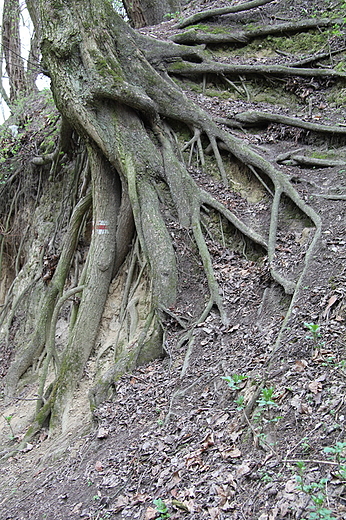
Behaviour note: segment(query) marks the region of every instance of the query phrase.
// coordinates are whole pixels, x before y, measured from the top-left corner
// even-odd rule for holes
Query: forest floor
[[[226,303],[230,326],[221,325],[218,313],[213,311],[199,327],[188,349],[181,339],[183,332],[175,317],[167,315],[166,356],[125,375],[117,382],[113,398],[94,410],[94,422],[83,421],[83,402],[75,401],[76,423],[59,441],[47,438],[45,431],[22,452],[1,463],[0,486],[0,520],[138,519],[209,520],[341,519],[346,517],[346,437],[345,432],[346,410],[345,394],[346,384],[346,160],[344,166],[303,168],[287,162],[278,167],[289,177],[299,193],[322,218],[322,239],[305,278],[280,345],[276,347],[280,327],[289,306],[289,297],[270,278],[265,258],[238,235],[233,249],[222,245],[211,231],[208,241],[218,279]],[[250,109],[279,113],[327,124],[345,124],[345,111],[339,97],[346,87],[327,80],[286,78],[279,90],[277,83],[241,79],[237,85],[244,95],[225,96],[219,86],[209,82],[201,92],[187,79],[183,87],[195,101],[216,116],[231,118],[236,113]],[[275,123],[263,128],[233,130],[273,163],[280,154],[299,149],[302,155],[313,150],[316,157],[346,158],[345,142],[340,138],[324,136]],[[231,191],[196,165],[190,168],[195,180],[227,202],[241,219],[256,221],[259,229],[268,227],[268,212],[260,187],[254,187],[239,168],[236,180],[242,189]],[[280,217],[277,262],[289,271],[298,273],[313,230],[312,224],[288,204]],[[234,62],[282,63],[284,39],[269,37],[242,48],[227,48],[227,59]],[[322,2],[286,0],[252,11],[248,20],[270,23],[281,17],[299,19],[313,14]],[[180,266],[185,285],[174,313],[184,320],[184,316],[197,313],[194,307],[196,291],[204,293],[206,282],[196,271],[186,272],[188,263]],[[328,45],[325,34],[313,33],[286,39],[286,52],[294,60]],[[177,31],[174,20],[142,31],[166,39]],[[2,432],[11,435],[11,420],[6,420],[6,411],[2,410]],[[229,2],[198,2],[199,9]],[[176,229],[176,247],[184,247],[184,239]],[[24,414],[23,402],[17,402],[18,413]],[[239,14],[222,22],[238,20]],[[340,46],[340,33],[333,39]]]

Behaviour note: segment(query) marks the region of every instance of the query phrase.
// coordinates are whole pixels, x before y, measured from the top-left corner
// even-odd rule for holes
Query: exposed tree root
[[[307,57],[297,61],[291,62],[289,64],[290,67],[300,67],[308,65],[315,63],[320,60],[328,59],[332,59],[332,56],[342,53],[346,51],[346,47],[341,47],[340,49],[334,50],[330,50],[326,52],[321,52]]]
[[[56,299],[62,291],[65,283],[75,249],[79,234],[80,225],[85,212],[89,209],[91,201],[91,193],[90,193],[82,199],[75,209],[71,219],[70,227],[65,237],[65,241],[57,267],[49,286],[43,295],[41,307],[42,310],[38,317],[36,328],[32,336],[23,352],[18,352],[15,359],[12,363],[6,376],[5,381],[6,395],[10,398],[14,395],[17,384],[20,378],[33,362],[41,353],[45,345],[47,338],[47,331],[55,305]]]
[[[337,71],[333,69],[298,68],[281,65],[239,65],[205,60],[203,63],[191,63],[183,61],[178,61],[168,64],[167,68],[170,73],[187,76],[195,76],[208,73],[234,76],[247,75],[254,75],[261,76],[265,75],[286,76],[317,77],[323,77],[346,78],[346,73]]]
[[[49,326],[49,331],[47,335],[46,356],[40,376],[40,380],[38,393],[38,397],[36,409],[37,413],[39,412],[43,404],[44,388],[46,381],[49,366],[53,357],[57,371],[60,367],[60,362],[55,347],[55,340],[56,326],[59,315],[59,311],[64,303],[75,294],[82,292],[85,286],[78,286],[66,291],[66,293],[62,295],[56,303]]]
[[[18,352],[6,378],[8,396],[13,396],[19,379],[38,357],[44,361],[35,420],[25,436],[27,441],[47,422],[58,431],[64,429],[74,392],[93,349],[111,281],[123,262],[136,228],[138,242],[130,263],[118,322],[119,330],[128,322],[126,346],[117,355],[113,366],[101,377],[89,396],[93,408],[107,395],[116,378],[139,363],[162,354],[162,314],[175,304],[179,284],[176,254],[167,222],[172,220],[192,235],[200,257],[209,291],[209,300],[202,314],[185,332],[181,340],[188,345],[182,376],[186,372],[194,339],[193,335],[196,324],[204,321],[215,304],[225,325],[229,322],[214,271],[212,258],[201,225],[201,209],[206,206],[212,208],[245,236],[268,252],[271,275],[291,296],[291,304],[284,321],[273,354],[280,348],[281,339],[321,232],[321,220],[290,183],[287,177],[242,141],[216,125],[210,116],[185,96],[166,74],[197,75],[203,73],[229,74],[324,75],[342,77],[346,74],[333,71],[274,66],[264,67],[235,66],[202,61],[200,49],[192,51],[183,46],[156,42],[137,35],[112,11],[109,3],[103,1],[101,12],[94,13],[94,3],[79,0],[70,2],[60,11],[59,3],[51,3],[55,16],[50,13],[47,34],[43,35],[43,55],[49,65],[56,102],[64,117],[87,143],[92,189],[75,206],[55,273],[43,295],[35,331],[24,351]],[[272,199],[269,234],[262,235],[236,217],[223,203],[197,185],[187,169],[169,124],[173,120],[185,124],[193,134],[183,149],[190,149],[189,165],[196,151],[203,166],[207,149],[211,150],[225,187],[233,182],[228,176],[222,152],[226,151],[247,167],[261,182]],[[275,267],[275,259],[279,210],[284,194],[312,221],[315,233],[304,260],[298,279],[288,279]],[[70,291],[65,285],[75,253],[79,234],[92,199],[94,228],[87,261],[82,273]],[[59,357],[54,350],[55,326],[60,306],[68,297],[83,288],[81,303],[71,317],[68,345]],[[151,280],[145,319],[140,320],[137,290],[146,272]],[[47,376],[52,359],[57,373],[54,381],[45,392]],[[166,55],[168,60],[192,55],[195,61],[170,63],[162,70]],[[100,30],[89,22],[99,16],[106,28]],[[269,1],[248,2],[246,9],[262,5]],[[145,259],[140,266],[139,247]],[[98,360],[108,351],[101,349]],[[138,41],[144,43],[139,53]]]
[[[330,27],[336,23],[343,24],[343,20],[328,19],[324,19],[309,19],[296,22],[290,22],[274,25],[263,26],[259,28],[255,28],[246,30],[238,30],[233,28],[229,31],[222,27],[220,28],[220,32],[213,31],[209,32],[204,28],[202,30],[198,27],[176,35],[172,39],[175,43],[190,44],[208,44],[243,43],[247,43],[255,38],[273,35],[304,31],[324,27]]]
[[[278,164],[286,164],[296,166],[301,166],[307,168],[320,168],[341,167],[345,166],[345,161],[340,160],[326,159],[322,159],[295,154],[285,154],[286,157],[284,159],[279,157],[277,159]]]
[[[304,121],[300,119],[287,116],[280,114],[270,113],[258,111],[245,111],[247,112],[242,112],[234,116],[237,128],[239,123],[245,127],[249,127],[259,125],[265,125],[271,123],[277,123],[304,129],[307,130],[322,133],[335,135],[346,135],[346,126],[326,125]],[[232,127],[233,123],[231,119],[223,119],[222,121],[228,126]]]

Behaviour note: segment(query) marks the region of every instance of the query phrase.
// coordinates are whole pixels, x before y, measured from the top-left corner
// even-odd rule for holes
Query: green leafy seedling
[[[230,376],[221,377],[228,385],[231,390],[239,390],[239,387],[240,383],[247,379],[247,376],[239,374],[234,374]]]
[[[153,503],[155,506],[157,511],[160,515],[159,519],[164,520],[170,518],[170,513],[169,515],[168,509],[164,501],[160,498],[155,500],[154,499]]]
[[[297,464],[299,475],[296,475],[296,480],[298,488],[304,493],[309,496],[312,503],[308,505],[309,512],[308,516],[305,520],[337,520],[333,515],[330,509],[323,507],[326,500],[326,488],[328,480],[327,478],[321,478],[319,482],[306,483],[305,476],[306,468],[303,461],[298,461]]]
[[[338,462],[345,462],[346,460],[346,442],[342,442],[338,441],[334,446],[330,447],[325,447],[323,450],[324,452],[333,458]]]
[[[311,332],[312,336],[307,336],[308,339],[312,339],[316,344],[321,336],[320,330],[320,326],[317,324],[304,322],[304,326]]]
[[[260,407],[266,407],[268,408],[273,407],[277,407],[278,405],[274,400],[273,395],[275,390],[274,387],[264,388],[263,388],[261,392],[260,398],[256,401]]]
[[[342,442],[338,441],[334,446],[330,447],[325,447],[323,450],[329,457],[335,460],[338,464],[337,468],[336,473],[341,480],[346,480],[346,442]]]
[[[237,406],[237,410],[239,411],[244,409],[245,407],[245,399],[243,395],[241,395],[233,402],[235,402]]]
[[[13,440],[15,439],[15,435],[11,424],[11,421],[13,417],[12,415],[6,416],[3,415],[4,418],[6,422],[10,429],[11,435],[10,434],[10,439]]]

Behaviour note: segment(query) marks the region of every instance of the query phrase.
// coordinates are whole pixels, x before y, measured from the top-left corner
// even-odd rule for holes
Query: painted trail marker
[[[109,222],[106,220],[98,220],[94,225],[94,230],[97,234],[101,235],[105,234],[109,234]]]

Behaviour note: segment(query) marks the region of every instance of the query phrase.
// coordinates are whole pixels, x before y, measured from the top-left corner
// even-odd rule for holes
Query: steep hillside
[[[56,374],[43,355],[23,373],[14,396],[2,392],[0,426],[1,457],[0,494],[1,518],[21,520],[114,519],[258,519],[341,519],[346,517],[345,356],[346,324],[346,259],[345,30],[341,16],[345,2],[285,0],[243,12],[212,17],[185,28],[182,20],[202,10],[229,6],[229,1],[190,2],[180,17],[139,31],[161,39],[198,43],[204,38],[209,56],[221,66],[258,66],[257,72],[198,71],[199,62],[191,61],[193,71],[177,67],[174,81],[217,122],[275,166],[311,211],[304,212],[287,193],[282,195],[275,223],[273,219],[277,185],[269,178],[247,168],[229,152],[220,150],[225,170],[232,182],[226,188],[212,147],[177,124],[173,128],[187,168],[197,186],[226,206],[239,220],[260,235],[277,236],[273,251],[252,241],[206,203],[202,208],[202,227],[227,317],[224,321],[215,302],[209,305],[209,282],[192,236],[173,219],[164,188],[160,194],[178,262],[179,288],[176,306],[163,310],[164,351],[152,349],[137,357],[128,374],[121,354],[125,344],[129,357],[146,325],[150,288],[149,271],[135,236],[128,255],[109,291],[97,339],[59,436],[48,432],[48,420],[33,438],[25,437],[37,411],[37,401],[49,400],[49,388]],[[26,344],[42,301],[42,287],[49,289],[76,203],[89,181],[84,143],[74,133],[62,161],[53,155],[59,140],[61,120],[48,91],[37,97],[24,100],[10,120],[1,128],[0,189],[0,342],[0,375],[4,379],[19,347]],[[92,213],[87,209],[64,289],[68,297],[57,313],[54,344],[58,360],[67,340],[69,323],[80,302],[78,293],[72,294],[86,261],[92,234]],[[269,31],[268,26],[317,19],[335,20],[325,26]],[[246,31],[256,30],[266,26],[266,35],[246,36]],[[46,394],[37,396],[43,369]],[[126,285],[131,268],[134,272],[132,287]],[[19,134],[14,136],[8,127],[18,124]],[[299,72],[280,71],[287,64]],[[301,72],[312,67],[316,75]],[[126,293],[126,313],[121,312]],[[114,359],[121,359],[114,373]]]

